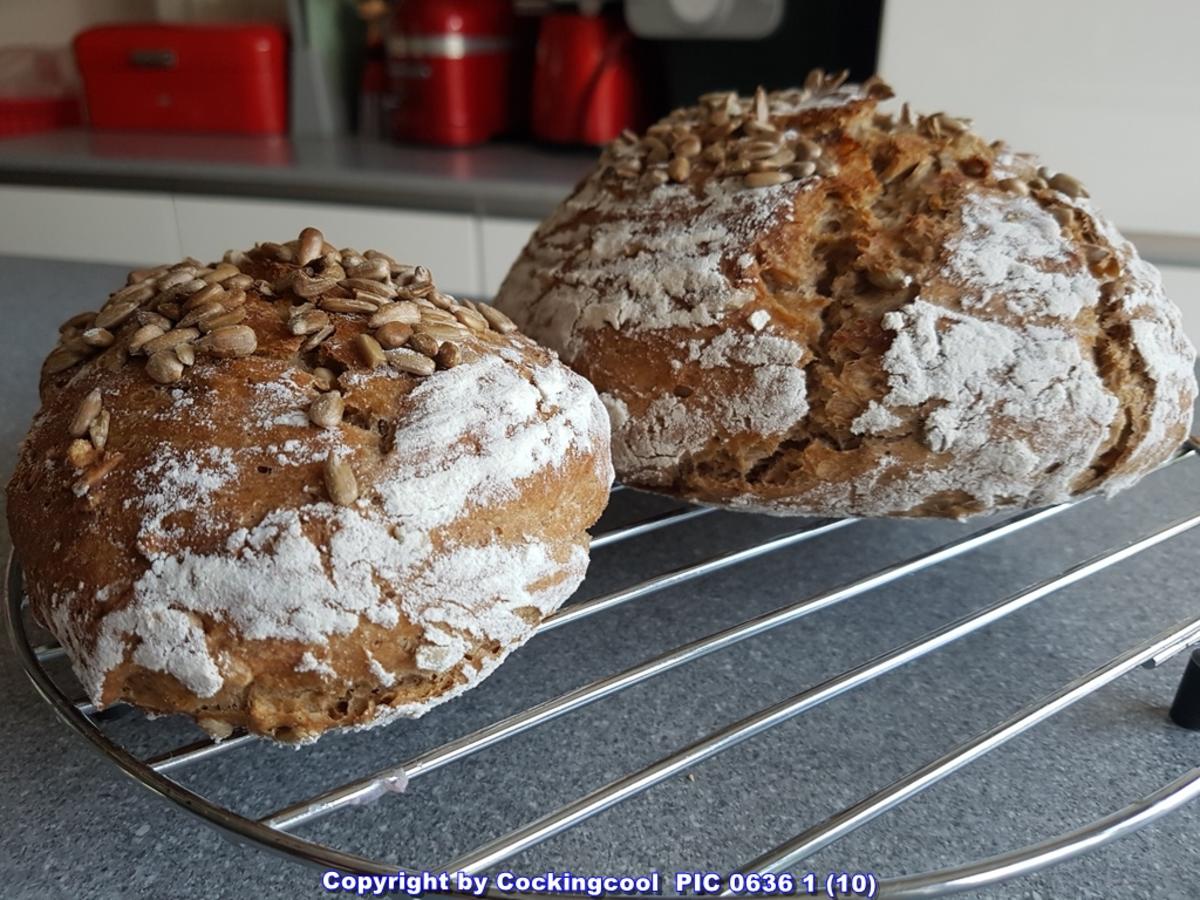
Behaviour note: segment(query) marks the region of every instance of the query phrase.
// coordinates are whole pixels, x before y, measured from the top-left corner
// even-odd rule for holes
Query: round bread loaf
[[[605,150],[600,164],[535,232],[504,282],[495,304],[597,386],[612,418],[614,463],[621,481],[709,504],[782,514],[965,516],[997,508],[1054,503],[1085,491],[1126,487],[1169,455],[1187,434],[1195,394],[1194,353],[1156,272],[1094,207],[1078,181],[971,133],[966,121],[944,115],[881,114],[876,108],[892,91],[875,78],[860,86],[814,71],[803,88],[745,97],[720,92],[667,116],[640,137],[628,132]]]
[[[414,717],[473,686],[527,638],[579,585],[588,563],[588,528],[604,509],[611,480],[608,418],[593,389],[493,309],[440,294],[425,268],[401,265],[382,253],[335,249],[313,228],[294,241],[227,254],[222,264],[183,263],[134,273],[100,311],[71,318],[42,370],[41,403],[8,489],[9,523],[33,611],[63,644],[87,692],[100,707],[122,699],[153,711],[187,713],[218,738],[237,727],[288,742],[310,740],[329,728],[370,726],[398,717]]]

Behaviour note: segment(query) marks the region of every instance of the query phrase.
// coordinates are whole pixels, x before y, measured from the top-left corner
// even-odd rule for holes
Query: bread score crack
[[[720,91],[606,147],[596,168],[536,231],[502,284],[495,305],[595,384],[612,418],[614,463],[621,481],[707,504],[777,514],[955,516],[1059,502],[1085,492],[1126,488],[1168,456],[1187,435],[1196,391],[1194,351],[1156,272],[1099,211],[1079,181],[975,133],[965,119],[879,108],[893,91],[877,78],[858,86],[816,70],[800,88],[740,96]]]
[[[514,329],[508,319],[437,292],[427,271],[347,250],[323,249],[320,266],[301,266],[307,232],[296,242],[262,245],[209,267],[194,261],[131,276],[139,307],[111,325],[113,338],[70,365],[43,372],[43,399],[9,487],[9,518],[34,612],[62,642],[89,696],[101,707],[124,699],[156,712],[186,712],[220,738],[238,727],[285,741],[309,741],[330,728],[365,727],[421,713],[479,683],[576,589],[587,569],[587,529],[603,509],[612,478],[607,415],[591,385]],[[190,364],[180,360],[175,347],[200,345],[205,331],[149,353],[170,352],[182,372],[164,381],[150,369],[138,331],[153,323],[158,337],[178,331],[190,298],[172,289],[215,275],[244,284],[236,306],[255,349],[223,356],[198,346]],[[403,343],[394,328],[381,362],[359,340],[403,319],[411,327]],[[64,344],[94,326],[94,318],[77,317],[63,329]],[[392,365],[388,354],[401,349],[430,363]],[[100,445],[86,435],[104,413],[108,429]],[[351,293],[379,298],[352,307]]]

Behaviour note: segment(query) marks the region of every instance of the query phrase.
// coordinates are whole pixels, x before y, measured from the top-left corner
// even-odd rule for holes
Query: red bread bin
[[[278,27],[246,24],[220,25],[133,24],[102,26],[81,32],[74,41],[74,52],[83,81],[89,120],[94,128],[256,134],[282,134],[287,127],[286,41]]]
[[[393,136],[400,140],[450,146],[465,146],[482,142],[504,131],[508,125],[508,82],[512,26],[511,0],[401,0],[395,6],[388,43],[388,84]]]

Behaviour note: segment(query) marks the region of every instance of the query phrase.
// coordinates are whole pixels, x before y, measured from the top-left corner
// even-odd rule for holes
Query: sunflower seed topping
[[[115,337],[111,332],[104,328],[88,328],[82,332],[80,336],[84,343],[92,347],[99,348],[106,348],[112,345],[115,341]]]
[[[219,358],[238,358],[252,355],[257,348],[257,336],[251,327],[243,325],[232,325],[216,328],[196,343],[197,348]]]
[[[156,382],[166,384],[177,382],[182,378],[184,367],[182,363],[171,350],[162,350],[151,355],[146,364],[146,372]]]
[[[369,368],[373,369],[384,365],[388,361],[379,343],[373,336],[364,333],[358,335],[355,339],[356,346],[364,364]]]
[[[358,498],[359,492],[356,478],[351,465],[336,455],[335,451],[330,451],[324,465],[324,478],[327,492],[330,500],[336,504],[346,506],[353,504]]]
[[[375,331],[375,337],[383,349],[393,349],[403,346],[413,334],[412,326],[404,323],[395,321],[386,323]]]
[[[100,390],[96,388],[89,392],[80,403],[74,416],[69,426],[69,432],[72,437],[81,437],[86,433],[102,409],[102,398]]]
[[[319,391],[327,391],[331,390],[335,382],[336,378],[332,370],[325,367],[315,367],[311,373],[315,385]]]
[[[400,348],[387,351],[386,360],[392,367],[410,374],[426,376],[432,374],[436,369],[435,359],[428,355],[405,348]],[[436,356],[439,351],[435,350],[433,356]]]
[[[98,451],[103,451],[107,445],[111,416],[107,409],[101,409],[89,425],[88,434],[92,444]]]
[[[477,307],[477,311],[488,323],[492,329],[501,334],[509,334],[517,330],[515,323],[500,310],[488,304],[481,303]]]
[[[434,358],[437,367],[444,369],[454,368],[462,362],[462,354],[460,346],[453,342],[447,341],[440,346]]]
[[[333,428],[341,423],[344,412],[344,402],[342,396],[338,391],[331,390],[316,397],[311,404],[309,410],[309,417],[312,423],[322,428]]]
[[[324,236],[317,228],[307,227],[300,232],[295,261],[298,266],[306,266],[323,254]]]

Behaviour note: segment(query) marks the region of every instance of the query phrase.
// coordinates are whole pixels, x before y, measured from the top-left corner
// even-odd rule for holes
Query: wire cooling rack
[[[257,819],[239,813],[186,782],[185,769],[219,755],[255,752],[255,739],[242,733],[220,742],[202,739],[150,756],[137,756],[106,730],[103,718],[89,703],[72,700],[68,692],[79,688],[69,677],[53,677],[46,665],[64,654],[60,646],[32,644],[18,563],[9,555],[5,610],[17,655],[36,688],[62,720],[126,773],[232,838],[285,854],[302,862],[352,873],[386,874],[406,870],[402,863],[366,857],[293,835],[292,830],[337,811],[365,804],[409,782],[605,698],[832,606],[955,559],[1027,529],[1047,529],[1049,521],[1088,498],[1066,504],[1018,514],[840,586],[804,598],[669,649],[624,670],[583,685],[369,775],[299,799]],[[1200,512],[1169,523],[1101,553],[785,699],[750,714],[499,837],[464,852],[436,869],[481,873],[694,766],[913,661],[932,653],[1052,594],[1199,526]],[[1199,614],[1137,645],[926,764],[742,865],[742,872],[783,872],[1137,667],[1157,667],[1200,640]],[[1200,796],[1199,766],[1137,802],[1071,832],[986,859],[929,872],[880,880],[879,896],[905,898],[938,896],[1001,882],[1059,863],[1133,832]],[[632,586],[570,604],[543,622],[537,633],[578,626],[590,617],[684,583],[856,524],[852,519],[802,520],[799,528],[748,547],[657,574]],[[643,537],[709,514],[712,510],[684,506],[594,535],[596,549]],[[1200,443],[1194,438],[1165,466],[1199,465]],[[470,694],[454,703],[470,703]]]

